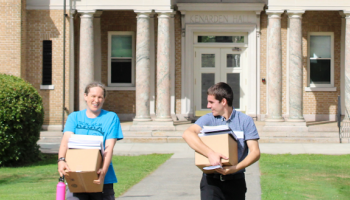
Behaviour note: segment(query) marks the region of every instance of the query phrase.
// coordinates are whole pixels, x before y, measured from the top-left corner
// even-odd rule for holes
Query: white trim
[[[178,3],[177,2],[178,10],[183,11],[262,11],[265,5],[264,3]]]
[[[187,67],[183,67],[184,76],[182,77],[183,93],[182,99],[181,110],[183,115],[193,116],[194,112],[194,101],[193,103],[194,95],[194,85],[193,80],[194,74],[194,70],[193,66],[194,62],[193,58],[194,58],[193,52],[194,46],[193,42],[194,40],[194,34],[197,32],[210,32],[214,33],[218,32],[222,33],[243,32],[248,32],[248,35],[253,34],[254,37],[249,37],[248,50],[248,56],[250,60],[248,66],[251,68],[247,70],[250,72],[256,70],[256,62],[251,60],[250,58],[255,58],[256,51],[256,23],[251,23],[247,24],[199,24],[186,24],[186,32],[185,45],[186,53],[182,52],[183,57],[186,54],[184,66],[189,66]],[[251,91],[246,91],[252,94],[256,94],[257,89],[255,84]],[[256,74],[252,73],[251,79],[256,79]],[[256,103],[256,97],[253,104],[255,109]],[[248,114],[253,114],[252,112]],[[254,114],[256,114],[254,110]]]
[[[287,52],[286,58],[287,56],[286,61],[287,61],[286,64],[286,113],[285,113],[288,117],[289,115],[289,85],[290,81],[289,72],[289,58],[290,60],[289,51],[290,34],[290,18],[288,14],[287,29],[287,47],[286,54]],[[282,90],[283,92],[283,87]]]
[[[260,47],[261,29],[260,25],[261,21],[261,11],[257,12],[257,21],[256,46],[256,51],[257,49],[256,56],[256,64],[257,68],[256,72],[257,76],[257,81],[256,85],[257,89],[256,95],[257,99],[256,106],[256,120],[260,120],[261,119],[257,117],[260,115],[260,102],[261,104],[260,97],[261,78],[260,67],[261,69],[260,60]]]
[[[308,38],[307,57],[307,86],[316,88],[317,87],[323,88],[330,87],[334,87],[334,76],[335,78],[334,71],[334,32],[309,32],[308,34]],[[310,36],[331,36],[331,77],[331,83],[329,84],[310,84],[310,42]],[[328,57],[327,59],[329,59]]]
[[[113,91],[120,90],[135,91],[136,91],[136,87],[117,87],[109,86],[105,88],[107,89],[105,90],[110,91],[112,91],[115,90]]]
[[[101,82],[101,21],[100,17],[102,13],[102,11],[96,11],[96,14],[95,12],[93,20],[94,36],[94,57],[95,55],[94,62],[94,77],[95,81]]]
[[[305,87],[305,91],[307,92],[318,91],[337,91],[337,88],[335,87]]]
[[[54,85],[40,85],[40,89],[43,90],[54,90]]]
[[[135,32],[131,31],[108,31],[108,61],[107,59],[108,65],[108,87],[119,88],[125,87],[132,88],[130,87],[135,87]],[[111,83],[111,75],[110,77],[111,71],[111,39],[112,35],[131,35],[132,37],[132,55],[131,59],[132,63],[132,83]],[[123,90],[125,89],[121,89],[119,90]]]

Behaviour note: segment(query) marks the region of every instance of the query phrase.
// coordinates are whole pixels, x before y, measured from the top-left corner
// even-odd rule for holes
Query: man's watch
[[[66,162],[65,158],[64,157],[60,157],[57,162],[63,161]]]

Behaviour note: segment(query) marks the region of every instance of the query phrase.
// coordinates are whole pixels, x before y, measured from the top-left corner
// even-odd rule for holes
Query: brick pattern
[[[175,25],[175,113],[177,114],[181,114],[181,37],[182,39],[181,32],[182,32],[181,27],[181,15],[179,11],[178,11],[175,16],[175,21],[174,19]]]
[[[340,57],[341,23],[341,17],[337,11],[306,11],[302,18],[303,64],[303,114],[336,114],[337,101],[337,97],[340,93]],[[307,69],[308,61],[307,57],[308,39],[308,32],[334,32],[334,83],[337,88],[337,92],[305,92],[304,87],[307,87],[307,78],[308,74]],[[287,34],[288,16],[283,13],[281,21],[282,52],[282,106],[282,113],[286,115],[287,109],[287,87]],[[261,78],[267,78],[266,53],[267,55],[267,23],[268,19],[266,14],[264,11],[261,15],[260,60],[260,74]],[[266,84],[260,84],[260,114],[266,114],[267,100],[266,95]],[[267,83],[268,79],[266,79]]]
[[[62,115],[63,81],[62,72],[63,74],[63,10],[27,10],[26,14],[27,16],[27,32],[26,30],[27,38],[27,71],[26,69],[27,79],[39,92],[43,100],[45,115],[44,120],[44,125],[58,125],[62,123]],[[40,86],[42,81],[42,46],[43,40],[52,40],[52,83],[56,89],[53,90],[40,90]],[[65,73],[66,83],[65,94],[66,92],[65,103],[66,107],[68,107],[69,99],[68,95],[69,89],[69,21],[67,18],[66,23],[66,55],[65,64],[66,75]]]
[[[304,75],[303,82],[305,88],[307,85],[307,71],[308,61],[307,57],[308,37],[308,32],[334,32],[334,85],[338,90],[335,92],[304,92],[303,94],[304,114],[336,114],[337,102],[337,96],[340,95],[340,68],[341,32],[341,17],[338,11],[308,11],[303,14],[302,26],[303,34],[303,77]]]
[[[21,43],[25,44],[25,37],[26,33],[22,31],[26,29],[25,17],[25,13],[24,9],[26,2],[22,0],[2,0],[0,3],[1,12],[0,13],[0,52],[1,50],[0,57],[1,62],[0,65],[0,73],[11,74],[20,77],[25,78],[25,69],[24,65],[25,57],[23,53],[25,52],[25,46]]]
[[[108,31],[134,31],[136,36],[136,13],[132,11],[104,11],[101,16],[101,57],[102,61],[101,66],[101,78],[102,82],[106,85],[108,84]],[[135,108],[136,104],[135,97],[136,99],[135,91],[122,91],[108,91],[108,97],[107,97],[103,108],[117,113],[118,114],[128,114],[135,113]]]

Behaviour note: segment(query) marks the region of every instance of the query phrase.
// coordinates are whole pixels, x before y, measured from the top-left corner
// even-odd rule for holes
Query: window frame
[[[135,88],[135,41],[135,32],[131,31],[108,31],[108,61],[107,59],[108,65],[108,89],[125,90],[134,90]],[[113,35],[131,35],[132,37],[132,57],[125,57],[122,59],[131,59],[132,66],[131,73],[131,78],[132,82],[130,83],[111,83],[111,60],[115,57],[111,57],[111,39]]]
[[[308,88],[307,86],[306,91],[334,91],[334,45],[334,33],[332,32],[309,32],[308,35],[308,39],[307,58],[307,71],[308,73],[307,78],[307,82]],[[331,83],[329,84],[312,84],[310,78],[311,75],[310,70],[310,61],[312,60],[310,57],[310,53],[311,47],[310,49],[311,41],[311,36],[330,36],[331,38],[331,62],[331,71],[330,69],[331,77]]]

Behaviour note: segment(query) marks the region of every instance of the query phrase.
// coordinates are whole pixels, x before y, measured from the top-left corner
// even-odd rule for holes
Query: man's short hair
[[[223,82],[219,82],[212,86],[207,90],[207,95],[213,95],[217,101],[218,100],[220,103],[224,97],[227,100],[228,106],[232,107],[233,97],[233,92],[231,88],[228,84]]]

